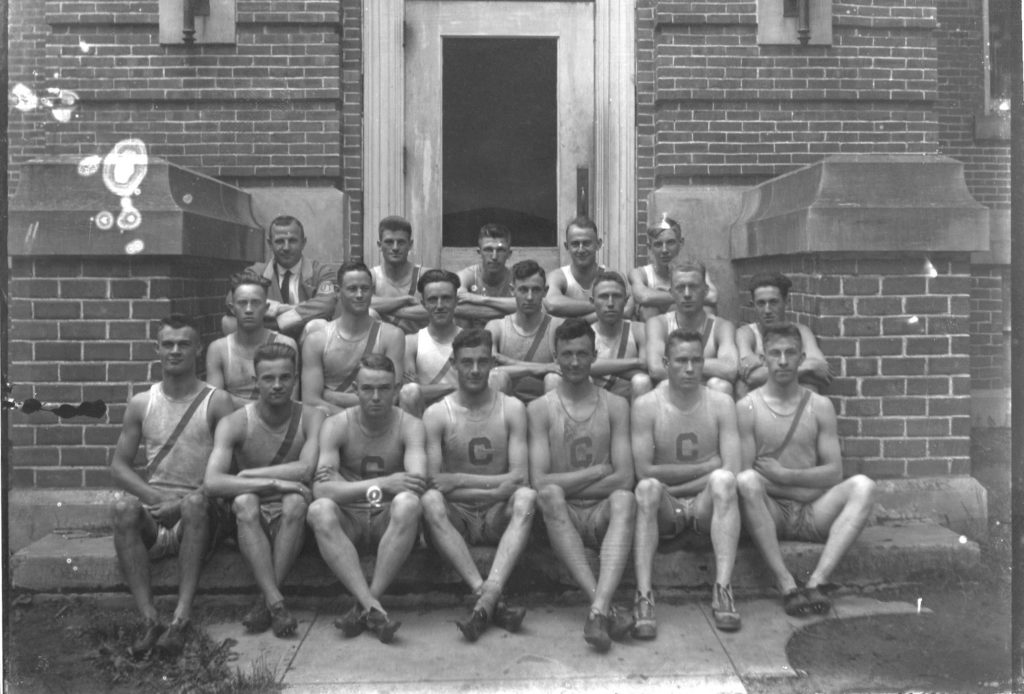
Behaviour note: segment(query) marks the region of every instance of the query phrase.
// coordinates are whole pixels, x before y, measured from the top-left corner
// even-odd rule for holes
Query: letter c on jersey
[[[574,439],[570,445],[570,462],[572,467],[577,468],[583,468],[591,466],[594,459],[592,453],[593,442],[591,437],[587,436]]]
[[[489,464],[493,461],[493,447],[488,437],[475,437],[468,442],[468,456],[471,463],[476,466],[485,466]]]
[[[676,457],[679,462],[689,462],[697,459],[698,449],[698,439],[696,433],[684,433],[679,435],[676,440]]]

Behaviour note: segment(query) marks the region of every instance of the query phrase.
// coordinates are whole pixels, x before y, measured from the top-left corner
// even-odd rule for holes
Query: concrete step
[[[914,582],[935,574],[970,575],[980,566],[979,544],[940,526],[931,524],[871,525],[862,534],[835,572],[832,580],[840,585],[857,586]],[[37,592],[81,592],[125,590],[111,536],[79,531],[50,534],[15,553],[10,565],[13,588]],[[655,560],[654,579],[655,587],[684,589],[708,586],[713,582],[715,565],[710,548],[677,544],[660,548]],[[391,592],[425,592],[456,589],[461,580],[433,551],[418,547],[407,561]],[[536,590],[560,590],[574,585],[569,575],[547,546],[530,546],[513,575],[512,584]],[[220,547],[204,568],[199,589],[209,592],[249,592],[255,590],[251,574],[236,548]],[[336,593],[340,585],[321,560],[313,542],[308,543],[285,584],[287,594]],[[772,579],[755,548],[748,543],[740,544],[732,585],[739,591],[763,594],[772,590]],[[806,578],[817,562],[822,545],[786,541],[782,545],[785,560],[798,579]],[[156,591],[173,591],[177,583],[176,560],[170,558],[153,564],[152,577]],[[473,556],[485,576],[495,551],[491,548],[472,548]],[[625,586],[634,585],[631,565],[622,580]],[[372,573],[373,557],[362,561],[365,574]],[[596,567],[597,555],[587,550],[590,561]]]

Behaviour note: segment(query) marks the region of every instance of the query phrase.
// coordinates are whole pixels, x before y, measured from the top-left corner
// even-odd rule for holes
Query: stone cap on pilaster
[[[157,256],[190,256],[255,261],[264,259],[263,234],[251,212],[251,194],[239,188],[156,157],[143,157],[138,165],[129,157],[126,164],[111,164],[106,175],[113,183],[104,183],[104,165],[97,156],[90,160],[65,156],[37,159],[21,164],[18,190],[9,203],[10,221],[8,247],[11,256],[115,256],[134,255]]]
[[[964,181],[963,164],[951,158],[937,155],[864,155],[835,155],[762,183],[744,192],[742,211],[731,229],[732,259],[823,252],[968,252],[989,250],[989,209],[972,198]]]

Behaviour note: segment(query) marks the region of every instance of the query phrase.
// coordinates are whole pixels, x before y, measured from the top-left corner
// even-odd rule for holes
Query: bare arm
[[[530,476],[533,487],[538,490],[552,484],[562,487],[567,497],[573,497],[593,483],[613,473],[613,466],[608,464],[591,466],[568,472],[558,473],[551,472],[551,462],[548,438],[548,426],[549,418],[546,401],[542,398],[530,403],[527,409],[529,436],[529,456]]]
[[[712,398],[713,410],[718,422],[719,439],[718,444],[718,451],[722,468],[737,475],[742,469],[742,457],[736,408],[730,396],[713,391],[708,391],[707,396]]]
[[[148,401],[149,393],[139,393],[131,399],[126,409],[121,431],[113,453],[110,465],[111,478],[116,486],[137,497],[143,504],[152,505],[177,498],[177,496],[150,486],[132,467],[132,463],[142,439],[142,422]]]
[[[214,340],[208,348],[206,354],[206,368],[205,381],[212,386],[222,389],[225,387],[224,366],[223,350],[227,348],[227,337]]]
[[[323,357],[324,344],[327,337],[327,330],[322,330],[309,334],[302,345],[302,369],[301,380],[304,403],[309,405],[323,407],[334,414],[342,408],[351,407],[358,404],[358,399],[355,394],[334,392],[326,388],[324,376]]]
[[[762,356],[756,353],[756,340],[752,328],[748,325],[742,325],[736,331],[735,337],[738,360],[738,378],[744,381],[751,390],[764,384],[767,379],[768,372],[764,364]]]
[[[756,454],[756,442],[754,434],[754,419],[751,395],[749,394],[736,403],[737,431],[739,436],[740,452],[740,462],[741,470],[752,469]]]
[[[703,372],[705,377],[717,377],[730,382],[735,381],[737,373],[737,351],[735,341],[735,328],[731,321],[719,318],[715,320],[715,329],[716,355],[711,358],[705,357]]]
[[[241,494],[250,493],[266,495],[278,492],[274,480],[264,476],[241,477],[230,473],[233,454],[236,447],[243,443],[246,435],[245,418],[244,412],[239,412],[223,420],[216,429],[213,448],[206,469],[204,485],[208,493],[213,496],[231,498]]]
[[[668,375],[664,363],[664,356],[666,333],[666,326],[665,319],[659,315],[648,319],[646,323],[646,350],[648,371],[652,379],[656,381],[664,380]]]
[[[239,476],[268,477],[278,479],[295,481],[310,484],[317,462],[319,450],[319,432],[325,417],[324,413],[318,408],[307,405],[303,407],[302,424],[304,440],[298,459],[260,468],[250,468],[239,472]]]
[[[400,309],[411,308],[418,305],[418,302],[414,295],[408,294],[404,294],[396,296],[386,296],[374,295],[371,300],[371,308],[375,310],[382,315],[393,315]]]
[[[405,363],[405,356],[406,336],[400,328],[385,323],[380,326],[380,339],[384,346],[384,354],[390,358],[395,367],[397,373]]]
[[[596,316],[592,302],[585,300],[571,298],[565,295],[568,288],[566,277],[560,268],[553,271],[549,277],[549,284],[546,296],[543,303],[545,311],[554,316],[563,317],[578,317],[592,319]]]
[[[833,375],[830,367],[813,333],[807,326],[798,325],[802,336],[805,358],[798,368],[798,375],[812,375],[825,383],[831,382]]]
[[[632,455],[629,424],[629,405],[625,399],[614,395],[608,395],[608,408],[611,431],[610,449],[613,472],[590,484],[576,496],[583,498],[605,498],[618,489],[632,490],[635,482],[634,465]]]
[[[653,392],[638,399],[633,405],[631,415],[632,422],[631,431],[632,449],[637,479],[653,478],[667,485],[671,488],[675,485],[681,485],[706,476],[713,470],[721,466],[721,459],[717,455],[706,461],[699,463],[655,463],[655,425],[658,400]]]

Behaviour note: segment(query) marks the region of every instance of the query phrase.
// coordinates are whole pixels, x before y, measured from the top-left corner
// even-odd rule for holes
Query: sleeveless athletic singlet
[[[416,293],[412,283],[412,278],[416,277],[418,282],[418,278],[422,271],[422,266],[414,265],[414,269],[409,275],[404,284],[396,284],[385,275],[382,266],[378,265],[372,268],[372,272],[374,276],[375,288],[374,294],[381,297],[394,297],[407,295]]]
[[[667,384],[655,389],[657,412],[654,424],[654,464],[703,463],[719,451],[719,435],[717,422],[711,410],[707,388],[700,386],[701,395],[699,401],[688,410],[684,410],[673,404],[668,395]]]
[[[503,317],[502,322],[502,343],[500,352],[513,359],[523,360],[529,350],[540,327],[527,334],[520,331],[513,321],[514,314]],[[514,394],[524,400],[531,400],[543,394],[543,379],[533,376],[522,376],[514,381],[513,390]],[[554,361],[553,346],[548,334],[544,334],[536,350],[530,360],[531,362],[546,363]],[[549,321],[546,333],[554,330],[554,321]]]
[[[348,408],[344,413],[348,435],[348,440],[341,452],[339,470],[340,474],[348,481],[356,481],[393,474],[404,470],[404,447],[402,443],[401,430],[403,419],[407,415],[399,408],[392,408],[392,417],[390,426],[382,432],[372,434],[364,429],[359,421],[358,408]]]
[[[421,385],[440,383],[458,387],[457,374],[454,369],[448,367],[444,376],[439,381],[435,379],[449,362],[452,352],[452,341],[441,343],[436,341],[431,337],[426,327],[417,332],[417,349],[415,362],[417,382]]]
[[[484,283],[481,273],[481,269],[478,264],[473,267],[473,282],[465,290],[471,293],[487,296],[509,298],[514,296],[514,291],[512,285],[512,281],[511,270],[506,267],[503,281],[495,287]]]
[[[649,288],[656,290],[671,291],[671,280],[663,280],[657,275],[653,264],[649,264],[641,267],[644,274]]]
[[[273,428],[260,417],[257,403],[251,403],[244,407],[246,419],[246,438],[236,458],[240,469],[246,469],[264,467],[270,464],[284,441],[291,419],[285,421],[281,426]],[[302,425],[303,410],[300,405],[295,411],[300,419],[292,444],[281,461],[286,462],[297,460],[305,441]]]
[[[717,347],[713,341],[714,327],[718,317],[708,316],[705,313],[704,322],[701,329],[701,333],[704,344],[704,358],[715,358],[717,351]],[[663,315],[666,322],[666,338],[672,332],[678,328],[677,315],[675,311],[671,311]]]
[[[142,434],[145,445],[149,483],[154,487],[182,492],[194,491],[202,485],[208,459],[213,448],[213,435],[209,428],[207,415],[210,399],[215,389],[211,388],[193,414],[168,454],[153,468],[152,462],[174,430],[198,393],[194,393],[182,399],[171,399],[165,395],[161,383],[155,383],[149,390],[149,397],[142,425]]]
[[[325,341],[322,356],[325,387],[334,390],[350,379],[364,353],[370,330],[353,340],[343,337],[338,330],[337,321],[332,321],[327,324]],[[378,329],[376,340],[370,351],[376,353],[380,348],[380,333]]]
[[[255,374],[252,358],[244,355],[237,341],[237,333],[233,333],[227,336],[227,351],[224,369],[224,389],[232,395],[251,400],[258,399],[258,390],[255,384]],[[289,340],[275,331],[271,331],[270,338],[263,344],[290,344]]]
[[[486,475],[499,475],[508,471],[507,449],[508,445],[508,431],[505,419],[505,401],[509,396],[494,391],[490,405],[484,413],[474,412],[457,403],[453,394],[445,397],[443,401],[448,422],[443,443],[444,461],[444,471]]]
[[[618,359],[623,330],[629,330],[625,352],[621,358],[636,358],[639,354],[639,350],[636,337],[632,330],[632,321],[623,319],[621,330],[612,337],[605,337],[595,330],[596,340],[596,354],[599,359]],[[612,376],[592,376],[594,383],[601,387],[606,387],[610,380],[612,384],[610,391],[629,399],[631,392],[629,379]]]
[[[548,435],[552,472],[566,472],[602,464],[610,463],[611,424],[608,408],[608,392],[597,388],[597,403],[592,415],[582,420],[577,420],[567,412],[556,388],[542,396],[547,399],[549,420]],[[593,505],[599,501],[574,499],[574,503],[581,505]]]
[[[571,270],[571,265],[567,265],[560,268],[566,280],[566,291],[565,295],[570,298],[590,301],[592,294],[591,288],[584,288],[576,279]],[[599,266],[598,271],[601,272],[605,271],[604,266]]]
[[[785,415],[774,412],[764,400],[760,389],[752,392],[747,400],[754,413],[754,432],[756,444],[756,455],[762,456],[776,451],[783,442],[792,423],[795,412]],[[805,469],[817,465],[817,439],[818,433],[817,420],[814,414],[814,395],[802,412],[802,416],[790,441],[778,459],[783,466],[794,469]]]

